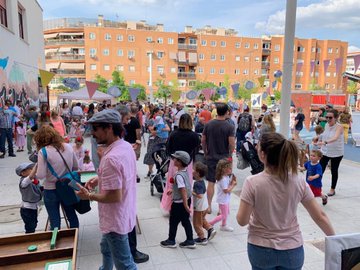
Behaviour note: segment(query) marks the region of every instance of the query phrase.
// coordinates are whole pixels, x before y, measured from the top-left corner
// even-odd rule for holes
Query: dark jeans
[[[320,162],[320,163],[322,167],[322,172],[324,173],[329,161],[331,160],[331,172],[332,178],[331,189],[333,189],[335,190],[337,184],[338,178],[338,169],[343,156],[335,157],[328,157],[324,155],[321,159]]]
[[[5,145],[6,139],[8,143],[8,147],[9,155],[12,155],[14,153],[13,146],[13,132],[12,128],[0,128],[0,152],[3,152],[5,155],[6,147],[5,149]]]
[[[248,256],[253,270],[301,270],[304,262],[304,251],[303,246],[294,249],[284,250],[278,250],[270,248],[264,247],[259,246],[248,243]]]
[[[53,230],[56,226],[59,230],[60,228],[60,223],[61,225],[60,216],[60,207],[61,201],[56,192],[56,190],[44,190],[44,202],[46,209],[47,210],[50,222],[50,229]],[[77,228],[79,227],[79,223],[78,218],[74,209],[73,206],[67,206],[63,204],[62,205],[63,207],[67,218],[70,224],[70,228]]]
[[[136,253],[137,249],[137,241],[136,230],[136,226],[135,226],[132,231],[128,233],[128,238],[131,254],[134,255]]]
[[[28,233],[34,233],[37,226],[38,220],[37,221],[38,212],[36,209],[20,208],[20,214],[23,221],[25,225],[25,232]]]
[[[237,130],[236,133],[236,152],[240,152],[241,147],[242,143],[246,140],[245,137],[245,135],[249,132],[247,131],[241,131]]]
[[[181,221],[182,226],[184,227],[187,239],[188,240],[193,240],[193,235],[192,226],[190,220],[190,215],[186,210],[183,204],[184,203],[175,203],[173,202],[171,206],[169,224],[169,235],[168,240],[173,241],[175,241],[177,230],[178,225]],[[187,202],[189,207],[191,203],[191,199],[189,198]]]

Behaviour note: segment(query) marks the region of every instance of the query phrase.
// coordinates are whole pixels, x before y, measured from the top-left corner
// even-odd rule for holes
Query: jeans
[[[6,140],[8,143],[8,149],[9,155],[10,155],[14,154],[13,145],[13,132],[12,128],[0,128],[0,152],[2,152],[4,153],[4,155],[6,150],[5,145]]]
[[[173,202],[171,206],[169,222],[169,235],[168,240],[172,241],[176,241],[175,240],[176,237],[178,224],[181,222],[182,226],[184,227],[187,239],[192,241],[193,239],[193,235],[192,226],[190,220],[190,215],[186,210],[182,202],[181,203],[177,203]],[[191,203],[191,199],[189,198],[187,202],[189,207]]]
[[[135,226],[132,231],[128,233],[128,240],[130,248],[131,254],[135,254],[137,250],[137,239],[136,230],[136,226]]]
[[[61,204],[64,210],[67,218],[70,224],[70,228],[77,228],[79,227],[79,223],[78,218],[74,209],[73,206],[67,206],[61,203],[61,201],[56,192],[56,190],[44,190],[44,202],[46,209],[47,210],[50,222],[50,229],[53,230],[56,226],[59,230],[60,228],[61,223],[60,212],[60,204]]]
[[[245,135],[249,132],[247,131],[243,131],[237,130],[236,133],[236,151],[237,153],[240,152],[242,143],[246,140],[245,137]]]
[[[284,250],[277,250],[272,248],[268,248],[255,245],[248,243],[248,256],[253,270],[301,270],[304,262],[304,251],[303,246],[294,249]]]
[[[103,265],[98,270],[112,270],[114,265],[117,270],[130,270],[137,269],[136,265],[133,260],[130,250],[128,239],[128,234],[123,235],[113,232],[109,232],[111,233],[103,234],[102,239],[100,244],[103,261]]]
[[[322,172],[324,173],[329,161],[331,160],[331,173],[332,177],[331,188],[335,190],[337,184],[338,178],[338,171],[341,160],[342,160],[343,156],[335,157],[328,157],[324,155],[321,159],[320,162],[320,163],[322,167]]]
[[[37,226],[38,221],[37,219],[38,213],[37,209],[20,208],[20,214],[23,221],[25,225],[25,232],[28,233],[34,233]]]

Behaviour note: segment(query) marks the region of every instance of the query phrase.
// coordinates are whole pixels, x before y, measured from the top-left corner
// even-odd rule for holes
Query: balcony
[[[262,61],[261,66],[261,68],[265,69],[269,69],[270,67],[270,62],[268,61]]]
[[[267,48],[263,48],[262,51],[262,55],[270,55],[271,53],[271,49]]]
[[[68,45],[66,44],[75,45],[84,45],[84,39],[55,39],[51,40],[46,40],[45,42],[45,46],[58,45]]]
[[[85,56],[83,55],[74,54],[72,55],[57,54],[53,54],[51,55],[47,55],[46,54],[45,59],[52,60],[85,60]]]
[[[193,45],[183,44],[179,43],[178,45],[178,49],[183,50],[197,50],[197,45],[195,44],[196,45],[191,44]]]
[[[59,75],[59,74],[70,75],[84,75],[85,77],[85,70],[62,70],[58,69],[58,70],[53,73],[55,73]]]
[[[193,72],[178,72],[178,78],[188,79],[192,79],[196,78],[196,74]]]

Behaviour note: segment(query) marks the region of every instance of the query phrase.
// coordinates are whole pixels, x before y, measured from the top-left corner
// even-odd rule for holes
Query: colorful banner
[[[336,71],[337,75],[341,70],[342,65],[343,61],[343,59],[341,58],[337,58],[335,59]]]
[[[297,63],[296,68],[296,72],[299,72],[302,68],[303,64],[304,63],[301,62]]]
[[[77,79],[78,78],[64,78],[63,80],[63,84],[67,87],[72,89],[75,90],[79,89],[80,84],[79,83]]]
[[[8,63],[9,57],[8,56],[4,58],[0,58],[0,66],[4,71]]]
[[[261,105],[262,99],[262,94],[251,94],[251,100],[252,108],[261,108],[262,104]]]
[[[264,76],[262,76],[258,78],[258,81],[260,85],[260,87],[263,87],[264,86],[265,78],[267,77]]]
[[[98,88],[99,84],[95,82],[85,81],[85,83],[89,96],[90,100],[92,98]]]
[[[273,89],[276,88],[277,84],[277,81],[276,80],[272,82],[272,87]]]
[[[244,85],[245,89],[250,90],[254,88],[255,86],[254,82],[253,82],[249,80],[247,81],[246,81]]]
[[[235,84],[231,85],[232,91],[233,89],[233,94],[234,98],[238,98],[238,93],[240,85],[238,82],[237,84]]]
[[[121,96],[121,92],[119,88],[116,86],[110,86],[112,87],[108,88],[107,93],[112,96],[116,98],[117,97]]]
[[[176,103],[180,98],[181,94],[181,91],[177,90],[171,90],[171,97],[172,101]]]
[[[266,99],[268,97],[268,93],[267,92],[263,92],[262,97],[262,99]]]
[[[312,60],[310,63],[310,73],[314,72],[315,66],[315,60]]]
[[[271,88],[269,87],[267,87],[266,91],[270,96],[271,92]]]
[[[194,90],[192,90],[186,93],[186,98],[190,100],[196,99],[198,97],[198,93]]]
[[[282,79],[283,78],[279,77],[277,79],[276,77],[276,81],[279,83],[282,83]]]
[[[303,110],[303,114],[305,115],[305,119],[304,124],[305,122],[305,126],[309,131],[310,125],[310,119],[312,95],[311,91],[310,93],[293,93],[292,92],[291,99],[295,107],[301,107]]]
[[[209,88],[204,89],[202,90],[202,94],[203,94],[206,100],[210,100],[211,97],[213,92],[213,89]]]
[[[274,77],[276,78],[281,77],[283,73],[282,72],[281,70],[278,70],[274,72]]]
[[[217,92],[219,95],[223,95],[223,96],[227,94],[227,88],[226,87],[222,87],[218,89],[217,88]]]
[[[54,73],[49,72],[45,70],[39,69],[40,76],[42,85],[45,89],[46,87],[55,75]]]
[[[355,75],[360,65],[360,55],[357,55],[353,57],[354,61],[354,69],[355,67],[354,71]]]
[[[137,98],[140,93],[140,89],[136,88],[129,88],[129,92],[132,102],[135,102]]]
[[[327,71],[330,64],[330,60],[326,59],[327,60],[323,60],[324,68],[324,73],[325,75]]]

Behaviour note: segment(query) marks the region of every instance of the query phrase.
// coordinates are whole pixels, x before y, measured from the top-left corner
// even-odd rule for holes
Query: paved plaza
[[[173,249],[165,249],[159,246],[160,241],[167,239],[168,229],[168,218],[164,217],[159,207],[160,194],[150,195],[149,182],[144,180],[147,170],[141,159],[138,163],[138,171],[142,181],[138,185],[138,216],[140,223],[141,234],[138,234],[138,250],[150,254],[150,259],[147,263],[139,264],[138,269],[163,269],[180,270],[194,269],[198,270],[225,269],[251,269],[247,256],[247,228],[237,225],[235,218],[239,202],[239,196],[244,178],[250,174],[249,168],[243,171],[234,170],[239,182],[231,198],[231,207],[229,221],[230,225],[235,228],[234,232],[225,232],[219,231],[213,240],[209,242],[207,246],[199,246],[194,250],[177,248]],[[359,232],[360,224],[360,215],[358,210],[360,206],[359,196],[360,192],[360,163],[345,160],[340,164],[339,179],[336,196],[329,198],[328,204],[324,208],[333,223],[337,234],[352,233]],[[0,173],[1,177],[0,184],[0,234],[23,233],[23,225],[19,213],[20,194],[18,190],[18,178],[15,173],[15,168],[18,164],[27,160],[26,152],[17,153],[17,158],[7,158],[0,160]],[[80,231],[79,235],[77,269],[96,270],[101,264],[101,256],[99,246],[101,236],[98,227],[97,203],[92,203],[92,211],[80,217]],[[303,269],[310,270],[324,269],[324,234],[311,219],[303,207],[299,206],[298,213],[299,221],[305,242],[305,264]],[[43,230],[47,219],[46,209],[42,207],[40,212],[37,230]],[[328,169],[323,177],[324,191],[328,191],[330,184],[330,174]],[[177,242],[184,241],[185,235],[182,226],[179,224]],[[213,207],[215,214],[217,211],[217,204],[213,203]],[[89,139],[86,139],[85,147],[89,147]],[[146,151],[144,147],[142,151],[142,157]],[[320,197],[318,203],[322,203]]]

